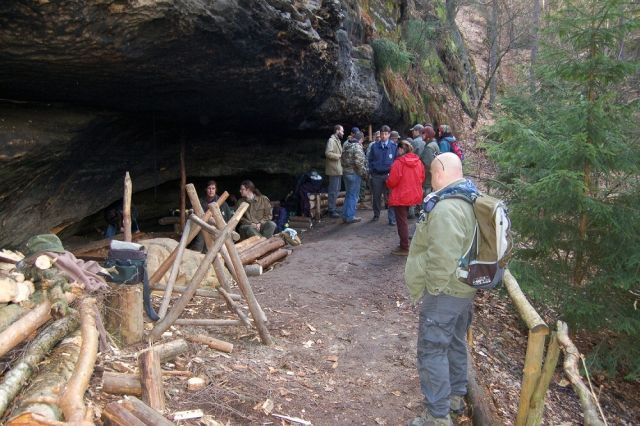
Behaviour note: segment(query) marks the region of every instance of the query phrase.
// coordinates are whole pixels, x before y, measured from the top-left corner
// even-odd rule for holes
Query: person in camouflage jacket
[[[359,131],[355,133],[353,140],[345,141],[341,157],[341,162],[343,175],[343,179],[346,190],[345,202],[343,208],[342,218],[344,223],[353,223],[358,222],[362,219],[355,216],[356,206],[358,202],[361,182],[362,179],[366,179],[368,172],[367,167],[367,163],[362,145],[364,137],[363,133]]]

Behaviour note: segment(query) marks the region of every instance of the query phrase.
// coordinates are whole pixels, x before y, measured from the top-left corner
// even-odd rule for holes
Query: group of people
[[[408,426],[452,426],[451,413],[462,414],[465,406],[464,398],[467,392],[467,359],[466,334],[472,319],[473,299],[477,290],[457,279],[456,271],[460,258],[473,241],[476,225],[476,221],[472,205],[462,199],[441,197],[449,192],[462,191],[478,192],[474,184],[463,177],[461,151],[448,125],[440,125],[436,129],[429,125],[417,124],[410,129],[412,138],[401,139],[399,134],[385,125],[376,134],[376,139],[364,150],[362,133],[355,127],[344,145],[339,144],[344,132],[342,126],[336,126],[326,148],[327,170],[330,182],[329,209],[331,217],[340,217],[336,210],[335,199],[340,187],[340,176],[344,181],[346,194],[342,217],[345,224],[361,221],[355,214],[361,180],[368,178],[373,200],[373,221],[379,221],[383,194],[388,191],[388,224],[397,226],[400,244],[393,254],[408,256],[405,266],[405,280],[412,302],[420,304],[417,350],[417,364],[421,388],[426,408],[416,417],[408,422]],[[408,219],[417,204],[423,209],[409,246]]]
[[[390,126],[384,125],[375,134],[375,139],[364,148],[364,134],[355,126],[343,144],[344,128],[340,125],[335,125],[333,133],[327,142],[325,152],[325,173],[328,179],[328,213],[331,218],[341,218],[347,224],[361,222],[361,218],[356,216],[356,210],[363,183],[368,183],[372,196],[373,216],[370,221],[378,221],[383,207],[383,197],[387,202],[388,211],[387,216],[389,225],[397,227],[400,244],[392,253],[398,255],[407,256],[409,252],[409,228],[408,219],[415,217],[416,208],[420,208],[423,199],[431,190],[430,166],[433,159],[441,153],[452,152],[457,145],[448,125],[441,125],[436,128],[428,124],[416,124],[410,129],[411,137],[400,139],[399,131],[391,131]],[[343,182],[346,193],[344,205],[341,214],[337,211],[336,201]]]

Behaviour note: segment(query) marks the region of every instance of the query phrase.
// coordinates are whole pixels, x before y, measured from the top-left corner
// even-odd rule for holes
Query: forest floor
[[[405,258],[390,255],[399,242],[395,226],[388,226],[384,212],[379,222],[369,222],[371,210],[358,211],[364,222],[344,226],[340,220],[325,219],[303,236],[303,241],[285,261],[261,276],[250,278],[254,292],[269,320],[269,329],[275,341],[273,346],[262,346],[255,332],[240,327],[222,328],[174,327],[166,338],[170,340],[187,333],[200,332],[235,344],[233,354],[224,354],[190,343],[191,352],[176,361],[207,381],[206,389],[194,392],[186,390],[186,378],[172,377],[165,381],[169,412],[201,408],[207,414],[204,418],[180,423],[194,425],[305,424],[280,420],[275,414],[298,418],[316,425],[402,425],[422,409],[415,358],[418,310],[409,301],[403,280]],[[472,351],[479,382],[485,387],[505,425],[514,425],[527,338],[526,328],[519,320],[505,291],[495,290],[481,293],[476,299]],[[544,425],[582,425],[582,414],[578,400],[569,383],[564,380],[559,366],[546,398]],[[610,425],[637,425],[640,403],[638,386],[617,382],[605,384],[600,397]],[[196,297],[188,307],[186,316],[198,318],[232,318],[226,307],[220,300]],[[117,398],[101,393],[97,377],[91,389],[98,405]],[[455,424],[471,425],[469,417],[460,416]]]

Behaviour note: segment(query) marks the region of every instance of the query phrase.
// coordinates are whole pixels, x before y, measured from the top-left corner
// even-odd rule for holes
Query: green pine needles
[[[381,38],[373,41],[371,44],[374,51],[374,58],[377,72],[382,72],[389,68],[390,69],[395,72],[406,72],[410,65],[412,60],[412,56],[406,49],[403,43],[399,44],[387,38]]]
[[[625,54],[625,43],[630,43],[640,26],[637,2],[622,0],[566,0],[546,18],[539,61],[536,68],[536,91],[531,93],[524,87],[502,99],[496,123],[488,130],[488,151],[498,166],[501,179],[509,192],[512,221],[521,238],[518,260],[513,267],[532,296],[553,304],[574,327],[598,330],[603,342],[592,351],[592,366],[611,372],[618,371],[634,381],[640,378],[640,269],[640,139],[637,77],[639,63]]]

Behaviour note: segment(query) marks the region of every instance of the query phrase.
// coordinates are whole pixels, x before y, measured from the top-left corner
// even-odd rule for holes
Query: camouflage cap
[[[46,251],[53,252],[61,253],[66,252],[58,236],[54,234],[40,234],[30,238],[26,244],[27,251],[27,256]]]

